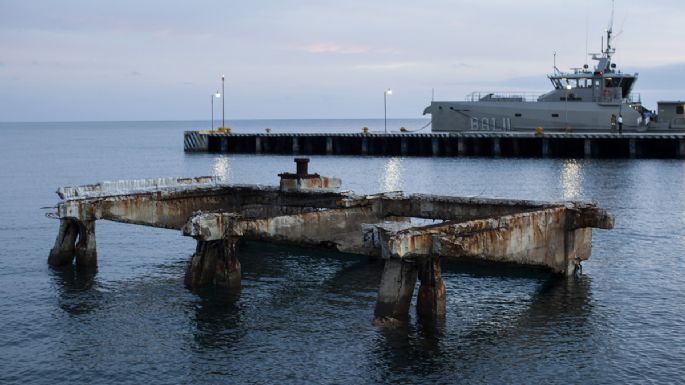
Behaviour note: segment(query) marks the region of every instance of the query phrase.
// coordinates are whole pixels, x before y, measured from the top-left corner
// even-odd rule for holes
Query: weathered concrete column
[[[499,138],[495,138],[493,139],[492,148],[493,156],[496,157],[500,157],[501,155],[501,149],[500,140]]]
[[[402,137],[400,142],[401,148],[401,154],[402,156],[406,156],[408,153],[408,142],[407,138],[403,137]]]
[[[255,154],[261,154],[262,150],[261,137],[259,136],[255,136]]]
[[[87,267],[93,267],[97,266],[97,252],[96,247],[95,224],[95,220],[86,220],[88,221],[77,222],[79,231],[78,242],[75,248],[76,266]]]
[[[326,154],[328,155],[332,155],[333,153],[333,138],[329,136],[330,137],[326,137]]]
[[[198,240],[196,250],[186,271],[184,283],[187,288],[194,289],[210,286],[215,286],[227,288],[239,288],[241,280],[241,266],[236,254],[236,246],[240,238],[236,237],[229,237],[229,238],[207,241]]]
[[[417,277],[417,265],[413,262],[396,258],[386,259],[383,271],[377,301],[375,308],[375,315],[374,324],[381,325],[396,322],[407,318],[413,292]]]
[[[417,313],[420,317],[433,318],[444,316],[446,313],[446,295],[445,286],[441,276],[441,268],[440,257],[431,257],[419,264],[418,273],[418,277],[421,283],[418,293],[416,309]]]
[[[637,147],[636,140],[635,138],[631,138],[630,140],[629,138],[629,156],[632,160],[633,159],[637,157]]]
[[[585,158],[591,158],[592,156],[592,143],[591,139],[585,139],[584,142],[584,154]]]
[[[362,139],[361,146],[361,154],[364,155],[368,155],[368,139],[365,135]]]
[[[431,139],[431,144],[432,156],[439,156],[440,154],[440,147],[439,138],[435,138],[435,137]]]
[[[292,154],[296,155],[299,154],[300,150],[299,145],[299,141],[297,136],[292,136]]]
[[[62,218],[60,221],[60,228],[54,246],[49,253],[48,264],[52,266],[58,266],[67,265],[73,263],[75,252],[75,244],[79,231],[78,225],[75,220],[67,218]]]

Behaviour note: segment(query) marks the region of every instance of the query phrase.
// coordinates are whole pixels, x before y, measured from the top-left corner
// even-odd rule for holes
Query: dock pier
[[[543,268],[563,276],[570,276],[591,253],[592,228],[611,229],[615,220],[610,214],[590,202],[552,202],[427,195],[396,192],[360,195],[340,190],[340,179],[308,173],[308,159],[299,158],[296,173],[280,173],[280,186],[267,186],[227,184],[214,177],[145,179],[109,182],[58,189],[59,201],[53,216],[60,220],[58,236],[48,258],[49,265],[60,266],[76,263],[77,267],[94,268],[97,264],[95,222],[104,220],[176,230],[198,242],[186,270],[184,283],[190,289],[217,286],[234,290],[240,287],[241,273],[239,246],[242,240],[269,242],[287,245],[326,248],[383,259],[384,265],[374,314],[375,323],[384,326],[406,319],[417,279],[420,283],[416,312],[423,317],[438,317],[445,314],[446,292],[441,276],[441,261],[445,259],[463,259]],[[432,224],[416,224],[415,218],[434,220]]]
[[[319,155],[419,156],[450,157],[472,156],[485,157],[596,158],[646,158],[685,159],[685,133],[544,133],[540,135],[533,133],[503,132],[457,133],[429,133],[425,134],[405,133],[303,134],[299,133],[285,134],[263,133],[245,134],[221,133],[210,131],[185,131],[184,136],[184,152],[197,152],[245,154]]]

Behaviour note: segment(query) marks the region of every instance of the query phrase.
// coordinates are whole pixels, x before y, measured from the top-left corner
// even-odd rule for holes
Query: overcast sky
[[[609,22],[611,0],[550,1],[542,0],[325,1],[289,0],[218,1],[140,0],[0,0],[0,121],[169,120],[209,119],[211,94],[221,86],[220,75],[226,73],[226,119],[307,118],[356,118],[383,117],[383,90],[393,88],[388,105],[390,117],[420,117],[435,88],[435,100],[462,100],[468,92],[479,90],[547,91],[555,50],[560,70],[584,65],[587,40],[590,52],[599,51],[601,37]],[[659,99],[685,99],[685,2],[681,0],[617,0],[614,29],[617,34],[615,63],[625,72],[641,72],[636,88],[648,105]]]

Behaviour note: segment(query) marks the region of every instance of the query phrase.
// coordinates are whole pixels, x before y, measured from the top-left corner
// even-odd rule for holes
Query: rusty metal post
[[[308,175],[308,164],[310,160],[309,158],[295,158],[294,160],[296,164],[296,175],[299,177],[304,177]]]
[[[417,267],[415,263],[395,258],[386,259],[381,280],[377,301],[375,308],[375,318],[374,323],[381,324],[402,320],[407,318],[413,292],[417,277]]]

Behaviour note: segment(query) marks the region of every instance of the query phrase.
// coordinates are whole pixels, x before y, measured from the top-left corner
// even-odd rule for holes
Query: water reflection
[[[194,341],[202,348],[212,348],[232,345],[242,338],[245,332],[241,324],[240,289],[207,288],[201,290],[195,291],[199,298],[199,302],[195,304],[195,322]]]
[[[72,315],[88,314],[98,307],[98,303],[93,296],[98,296],[97,290],[92,290],[95,284],[96,268],[80,268],[74,265],[68,265],[66,266],[50,268],[51,277],[59,295],[58,303],[61,309]]]
[[[214,161],[212,168],[212,175],[218,177],[220,181],[226,182],[229,180],[231,172],[231,159],[226,156],[217,156]]]
[[[402,190],[402,177],[403,167],[401,158],[389,158],[386,162],[383,168],[383,172],[381,182],[381,191],[397,191]]]
[[[577,160],[573,159],[563,160],[560,176],[560,183],[562,190],[563,198],[568,200],[580,198],[583,194],[582,188],[583,176],[583,169],[582,164]]]

